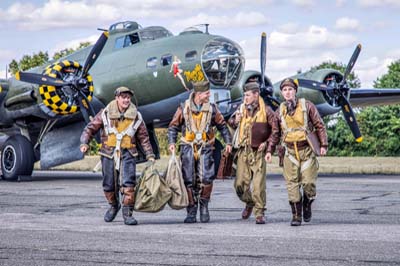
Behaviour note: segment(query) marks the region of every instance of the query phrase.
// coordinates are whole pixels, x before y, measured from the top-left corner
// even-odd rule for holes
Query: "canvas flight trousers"
[[[238,155],[236,177],[234,184],[234,188],[241,201],[245,202],[247,206],[253,206],[255,216],[263,216],[266,209],[266,163],[264,159],[265,153],[263,152],[253,152],[251,149],[247,150],[243,148],[239,150]]]
[[[286,183],[288,194],[289,201],[295,203],[300,202],[302,198],[301,189],[303,189],[303,193],[310,199],[314,199],[316,195],[316,182],[318,174],[318,169],[319,167],[317,159],[310,147],[306,147],[306,148],[298,151],[298,156],[300,160],[297,160],[295,150],[290,148],[286,148],[286,153],[284,159],[283,173]]]

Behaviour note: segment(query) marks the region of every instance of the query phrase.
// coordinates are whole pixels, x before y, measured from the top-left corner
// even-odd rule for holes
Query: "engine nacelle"
[[[261,72],[252,70],[248,70],[243,73],[243,74],[240,80],[232,87],[231,92],[231,96],[232,100],[239,99],[237,98],[242,97],[243,93],[243,87],[248,81],[253,80],[255,79],[256,81],[261,82]],[[264,79],[266,87],[273,87],[273,86],[270,80],[267,76],[264,76]]]

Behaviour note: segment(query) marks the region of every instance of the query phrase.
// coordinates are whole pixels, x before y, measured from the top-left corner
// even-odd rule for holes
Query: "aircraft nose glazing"
[[[211,84],[217,87],[223,87],[227,88],[236,84],[240,78],[244,70],[244,57],[242,48],[237,44],[230,40],[220,37],[218,37],[211,40],[206,44],[202,54],[202,65],[204,72]]]

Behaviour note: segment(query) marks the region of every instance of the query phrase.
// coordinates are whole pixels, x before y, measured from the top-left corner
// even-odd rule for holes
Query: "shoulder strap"
[[[190,111],[190,101],[189,99],[187,100],[181,104],[182,108],[182,113],[185,121],[184,121],[187,131],[192,131],[191,128],[191,121],[189,117],[191,116]]]
[[[102,118],[104,127],[104,130],[107,136],[109,133],[109,128],[111,123],[110,122],[109,118],[107,114],[108,114],[108,106],[103,110],[102,114]]]
[[[279,110],[280,119],[281,121],[282,127],[285,133],[287,131],[288,127],[285,119],[283,115],[283,113],[285,106],[283,101],[280,105]]]
[[[307,132],[311,132],[310,131],[308,124],[308,117],[306,105],[306,102],[304,98],[299,98],[302,109],[304,122],[304,127]]]

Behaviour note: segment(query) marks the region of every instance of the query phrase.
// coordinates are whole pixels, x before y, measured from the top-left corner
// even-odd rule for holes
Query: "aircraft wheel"
[[[26,138],[21,135],[15,135],[8,138],[4,144],[1,154],[1,168],[4,179],[10,181],[15,180],[21,175],[31,175],[33,170],[34,160],[34,154],[32,144]]]

